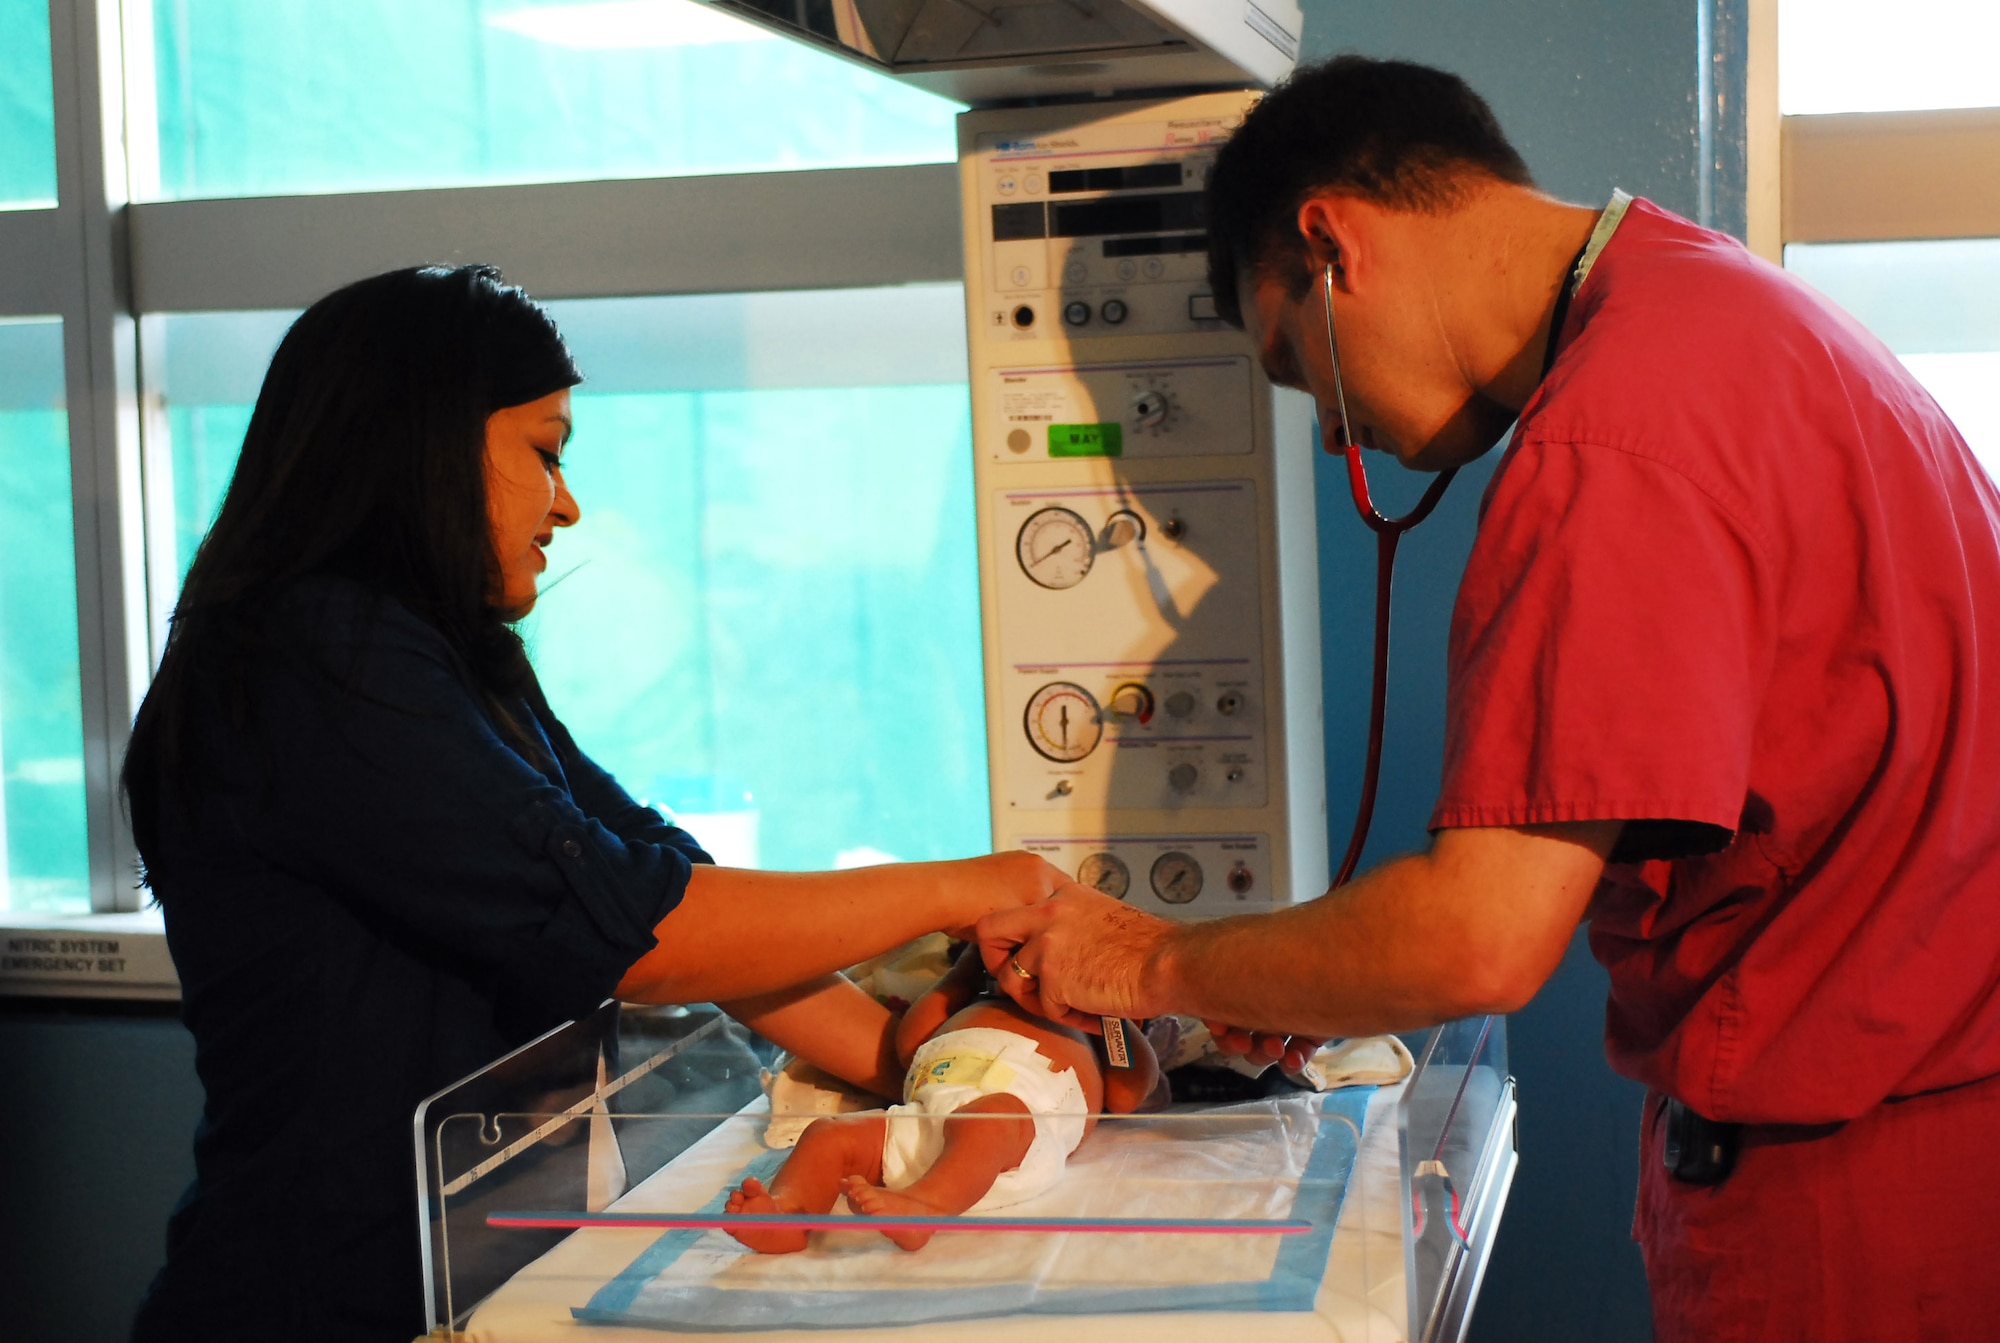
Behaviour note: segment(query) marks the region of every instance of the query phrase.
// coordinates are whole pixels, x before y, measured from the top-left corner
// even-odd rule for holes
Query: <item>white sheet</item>
[[[1375,1097],[1313,1312],[1161,1312],[1097,1316],[1039,1315],[847,1330],[770,1330],[748,1335],[761,1343],[851,1343],[888,1338],[1055,1343],[1088,1336],[1095,1343],[1170,1343],[1254,1335],[1263,1343],[1402,1343],[1404,1307],[1394,1105],[1401,1088],[1383,1088]],[[475,1343],[570,1343],[584,1339],[658,1343],[671,1339],[745,1339],[741,1332],[700,1333],[579,1323],[570,1315],[659,1238],[658,1230],[590,1229],[574,1233],[508,1283],[476,1311],[465,1333]],[[949,1275],[959,1254],[947,1242],[1008,1241],[1011,1254],[1034,1254],[1055,1237],[941,1235],[923,1255],[903,1255],[872,1231],[821,1235],[816,1255],[760,1258],[694,1248],[675,1266],[727,1275],[750,1286],[772,1276],[792,1280],[835,1269],[850,1255],[909,1274]],[[747,1130],[706,1140],[619,1201],[620,1210],[689,1206],[688,1190],[718,1183],[745,1160]],[[1216,1280],[1243,1272],[1240,1256],[1270,1256],[1276,1249],[1269,1239],[1206,1238],[1208,1243],[1161,1259],[1168,1280],[1182,1283]],[[1093,1255],[1069,1251],[1058,1270],[1070,1280],[1090,1280]],[[1271,1215],[1247,1206],[1233,1215]],[[1122,1215],[1146,1215],[1127,1202]],[[1161,1237],[1161,1241],[1195,1242],[1194,1237]]]

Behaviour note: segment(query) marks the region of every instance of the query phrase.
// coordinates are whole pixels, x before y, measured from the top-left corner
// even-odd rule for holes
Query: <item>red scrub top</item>
[[[1815,292],[1722,236],[1635,201],[1577,292],[1552,370],[1528,406],[1490,485],[1452,621],[1444,777],[1433,828],[1610,819],[1630,821],[1592,908],[1592,947],[1611,974],[1607,1046],[1614,1067],[1714,1119],[1803,1125],[1856,1118],[1880,1103],[2000,1074],[2000,497],[1944,414],[1880,342]]]

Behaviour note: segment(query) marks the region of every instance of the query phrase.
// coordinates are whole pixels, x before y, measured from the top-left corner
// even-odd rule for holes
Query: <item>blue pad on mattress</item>
[[[1026,1313],[1087,1315],[1141,1311],[1311,1311],[1355,1160],[1372,1087],[1353,1087],[1321,1096],[1306,1094],[1194,1112],[1104,1121],[1073,1155],[1057,1187],[1006,1212],[1009,1217],[1299,1218],[1310,1222],[1310,1232],[1280,1236],[1248,1235],[951,1232],[938,1234],[922,1251],[905,1252],[857,1219],[858,1230],[816,1233],[803,1253],[757,1256],[720,1231],[669,1231],[572,1314],[584,1321],[691,1331],[840,1328],[935,1322]],[[687,1209],[720,1212],[727,1194],[749,1175],[768,1181],[790,1153],[764,1150],[746,1128],[697,1146],[620,1202],[619,1210]]]

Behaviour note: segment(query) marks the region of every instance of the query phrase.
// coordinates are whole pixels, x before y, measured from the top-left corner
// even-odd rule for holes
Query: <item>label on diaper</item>
[[[1111,1016],[1101,1016],[1100,1021],[1104,1046],[1108,1062],[1115,1068],[1124,1069],[1131,1067],[1131,1058],[1122,1018]]]
[[[977,1050],[966,1050],[932,1060],[927,1066],[913,1072],[909,1092],[911,1100],[926,1087],[937,1084],[969,1086],[988,1094],[1004,1091],[1017,1075],[1015,1068],[995,1055]]]

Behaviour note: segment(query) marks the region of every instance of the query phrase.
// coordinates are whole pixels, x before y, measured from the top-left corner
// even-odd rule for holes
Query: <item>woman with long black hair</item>
[[[873,1006],[835,971],[932,929],[966,930],[984,913],[1045,897],[1064,876],[1027,853],[824,874],[716,869],[692,837],[630,798],[580,751],[546,704],[513,623],[533,607],[545,546],[580,514],[561,473],[577,370],[547,314],[487,267],[397,270],[338,290],[303,313],[275,353],[220,513],[189,569],[160,669],[136,721],[122,779],[147,880],[162,906],[207,1100],[195,1142],[197,1177],[169,1222],[167,1262],[141,1308],[135,1338],[407,1340],[423,1331],[409,1123],[419,1099],[604,999],[720,1002],[777,1041]],[[877,1087],[894,1062],[859,1053],[834,1070]]]

